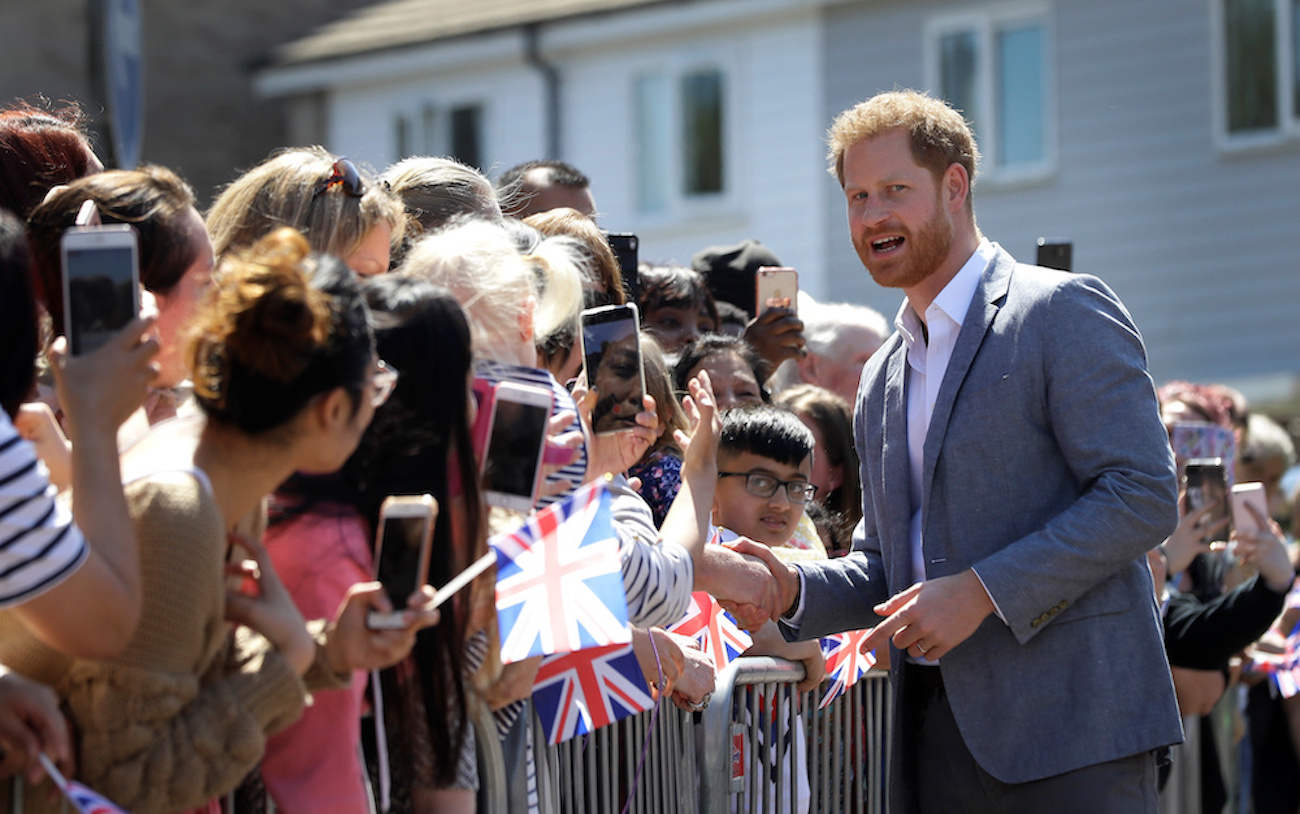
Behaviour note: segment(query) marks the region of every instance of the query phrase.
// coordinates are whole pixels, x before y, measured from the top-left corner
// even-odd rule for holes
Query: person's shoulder
[[[159,471],[137,478],[123,486],[131,516],[138,522],[165,522],[173,518],[180,522],[188,522],[191,518],[197,521],[211,522],[214,518],[218,525],[222,525],[219,510],[209,488],[201,475],[181,469]]]

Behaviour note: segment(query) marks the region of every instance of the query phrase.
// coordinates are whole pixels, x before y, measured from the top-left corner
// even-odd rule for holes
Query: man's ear
[[[943,188],[947,207],[950,211],[955,213],[963,210],[966,206],[970,191],[970,178],[964,166],[955,162],[949,165],[943,176]]]

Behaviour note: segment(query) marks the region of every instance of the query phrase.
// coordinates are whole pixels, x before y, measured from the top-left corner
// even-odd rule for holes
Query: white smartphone
[[[92,227],[75,227],[66,231],[61,240],[64,329],[72,355],[86,354],[100,347],[138,315],[140,306],[137,234],[132,226],[124,224]]]
[[[399,629],[405,626],[401,615],[407,607],[409,597],[420,587],[427,584],[433,529],[438,510],[437,502],[430,494],[415,496],[389,496],[381,507],[375,546],[375,579],[382,584],[394,610],[391,614],[371,610],[367,617],[367,626],[372,629]]]
[[[624,304],[584,310],[581,315],[581,339],[585,376],[588,387],[596,391],[596,402],[592,411],[592,430],[597,434],[621,431],[636,426],[636,416],[644,409],[643,402],[645,391],[643,365],[639,343],[639,313],[635,304]]]
[[[1231,498],[1232,518],[1233,525],[1238,531],[1256,534],[1265,530],[1247,506],[1252,504],[1265,519],[1269,516],[1266,493],[1264,484],[1259,482],[1237,483],[1232,488]]]
[[[774,307],[786,308],[797,312],[798,274],[794,268],[787,267],[765,266],[758,269],[755,276],[755,287],[757,316]]]
[[[550,390],[541,386],[507,380],[497,384],[493,391],[491,424],[488,429],[486,450],[482,460],[484,499],[488,505],[524,512],[531,511],[537,500],[545,442],[554,397]]]

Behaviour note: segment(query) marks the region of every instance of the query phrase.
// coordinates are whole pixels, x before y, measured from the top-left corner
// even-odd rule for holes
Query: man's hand
[[[796,568],[778,558],[770,547],[742,537],[730,542],[725,545],[740,554],[758,559],[769,571],[775,583],[777,595],[773,609],[766,617],[775,623],[780,617],[790,611],[798,598],[800,587],[800,578]]]
[[[882,647],[891,636],[895,646],[917,658],[937,660],[967,639],[994,610],[994,605],[975,572],[969,569],[962,573],[917,583],[875,607],[876,614],[886,617],[862,643],[862,652]]]
[[[786,607],[777,607],[781,602],[781,589],[766,561],[753,556],[747,556],[726,546],[705,545],[701,565],[697,570],[695,588],[706,591],[718,599],[721,605],[733,614],[741,626],[748,630],[757,630],[766,621],[780,615]]]

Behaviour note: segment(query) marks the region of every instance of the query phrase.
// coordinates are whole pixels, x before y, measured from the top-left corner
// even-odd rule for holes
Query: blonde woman
[[[362,172],[349,159],[337,157],[318,146],[280,150],[227,186],[208,211],[207,224],[218,260],[233,250],[246,247],[278,228],[286,225],[303,233],[313,251],[339,257],[358,275],[371,276],[388,271],[391,251],[402,239],[406,221],[401,202],[384,186]]]

